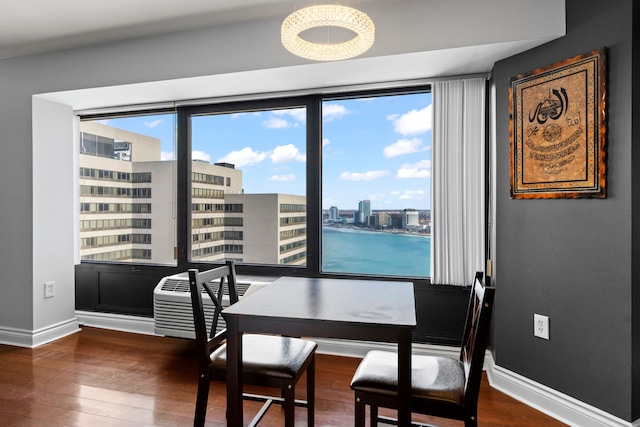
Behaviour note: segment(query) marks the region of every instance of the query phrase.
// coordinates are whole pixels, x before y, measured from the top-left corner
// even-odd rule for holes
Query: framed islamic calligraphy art
[[[585,197],[606,198],[606,133],[605,118],[606,96],[606,50],[603,48],[512,78],[510,87],[511,177],[511,198],[519,199],[534,198],[581,198]]]

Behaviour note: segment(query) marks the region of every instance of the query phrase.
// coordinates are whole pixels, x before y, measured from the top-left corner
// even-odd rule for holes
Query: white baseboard
[[[485,359],[485,367],[490,385],[521,402],[571,426],[588,427],[640,427],[640,419],[632,423],[620,419],[599,409],[496,365],[491,354],[488,350]],[[149,335],[154,335],[154,320],[150,318],[103,313],[76,311],[76,315],[81,325],[90,326]],[[313,338],[318,344],[318,353],[352,357],[363,357],[368,351],[376,349],[394,351],[396,345],[383,343]],[[459,348],[448,346],[441,346],[422,344],[413,344],[413,354],[427,354],[451,357],[458,357]],[[0,330],[0,340],[2,335]]]
[[[484,364],[487,368],[487,375],[491,386],[527,405],[536,409],[558,420],[571,426],[582,427],[640,427],[640,419],[633,422],[625,421],[590,405],[501,367],[496,365],[491,354],[487,354],[488,362]]]
[[[395,351],[397,345],[389,343],[372,342],[318,338],[310,338],[318,344],[318,353],[361,358],[365,356],[367,352],[372,350]],[[412,349],[412,354],[426,354],[450,357],[458,357],[459,353],[459,348],[448,346],[440,346],[414,343]]]
[[[34,348],[72,334],[79,331],[79,325],[77,319],[73,318],[47,327],[35,330],[31,330],[12,328],[0,328],[0,343],[19,347]]]
[[[154,331],[154,318],[135,316],[86,311],[80,311],[76,310],[75,314],[81,326],[87,326],[148,335],[156,335]]]

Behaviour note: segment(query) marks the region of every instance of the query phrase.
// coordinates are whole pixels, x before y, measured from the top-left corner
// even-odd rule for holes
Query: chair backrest
[[[470,295],[461,348],[460,359],[463,363],[465,371],[465,404],[477,405],[482,375],[485,353],[488,342],[491,318],[493,307],[495,288],[483,285],[483,275],[480,271],[475,276]]]
[[[222,304],[225,284],[229,294],[230,304],[235,304],[238,300],[235,266],[233,261],[227,261],[225,265],[202,272],[197,269],[190,269],[188,273],[197,348],[199,365],[200,369],[207,369],[210,362],[210,353],[218,347],[226,338],[226,328],[216,333],[221,312],[223,308]],[[214,311],[211,325],[208,333],[204,306],[202,296],[203,289],[210,298],[214,306]]]

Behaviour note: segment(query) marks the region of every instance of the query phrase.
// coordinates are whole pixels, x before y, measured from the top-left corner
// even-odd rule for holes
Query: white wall
[[[77,330],[78,324],[75,317],[74,288],[74,248],[77,244],[76,236],[73,230],[77,229],[77,191],[68,191],[77,187],[78,163],[78,130],[70,107],[54,103],[34,97],[33,102],[33,154],[32,158],[33,170],[33,277],[32,281],[33,293],[33,346]],[[54,297],[45,298],[44,284],[51,281],[55,282],[54,289]]]

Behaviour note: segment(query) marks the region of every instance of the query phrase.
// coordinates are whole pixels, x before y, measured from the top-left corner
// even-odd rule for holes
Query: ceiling
[[[186,34],[204,30],[208,34],[241,34],[247,39],[264,41],[269,54],[269,63],[250,64],[252,58],[241,58],[216,76],[217,84],[204,85],[202,80],[214,76],[202,76],[197,80],[162,83],[164,87],[151,90],[140,85],[116,92],[110,89],[100,93],[101,107],[141,102],[158,102],[168,99],[192,99],[203,95],[202,87],[216,87],[218,91],[206,95],[218,97],[240,95],[238,88],[253,94],[271,90],[295,91],[299,89],[483,73],[488,73],[495,62],[565,35],[565,0],[433,0],[342,0],[337,3],[355,7],[368,14],[376,25],[376,39],[373,47],[359,58],[335,63],[317,63],[295,57],[284,49],[279,42],[279,27],[285,16],[318,0],[54,0],[0,0],[0,59],[51,52],[179,32]],[[97,107],[90,99],[97,99],[96,93],[67,91],[63,94],[49,94],[50,99],[72,105],[77,109]],[[236,39],[228,38],[223,43],[236,43]],[[172,86],[179,85],[179,95]],[[224,88],[232,88],[227,94]]]
[[[296,2],[291,0],[111,0],[106,1],[92,0],[79,1],[75,0],[0,0],[0,7],[3,12],[0,16],[0,59],[11,57],[45,52],[173,32],[260,19],[291,13]],[[364,3],[369,0],[360,0]]]
[[[39,53],[179,31],[233,24],[276,17],[283,18],[298,8],[318,2],[311,0],[126,0],[99,1],[95,0],[28,0],[17,2],[13,0],[0,0],[0,5],[3,11],[0,15],[0,59],[17,56]],[[545,36],[545,26],[557,26],[558,18],[564,23],[564,0],[541,0],[534,2],[527,0],[436,0],[343,0],[338,3],[359,8],[373,15],[377,30],[394,29],[383,33],[390,39],[379,41],[387,45],[404,44],[403,36],[412,20],[402,21],[403,12],[423,15],[425,25],[434,26],[441,25],[445,31],[451,22],[444,18],[449,16],[449,10],[457,11],[459,21],[482,19],[474,11],[480,2],[484,11],[489,10],[493,15],[504,16],[503,25],[507,31],[520,30],[533,22],[540,27],[540,35]],[[446,40],[458,37],[444,32],[438,43],[446,47]],[[544,21],[536,21],[540,15],[537,11],[543,11]],[[377,14],[384,6],[390,10]],[[492,25],[485,29],[489,32],[495,31]],[[443,14],[443,19],[438,19],[437,14]],[[535,3],[535,8],[531,8],[531,3]]]

